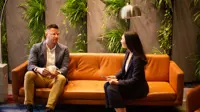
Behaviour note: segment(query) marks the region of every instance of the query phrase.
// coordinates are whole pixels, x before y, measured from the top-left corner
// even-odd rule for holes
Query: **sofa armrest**
[[[177,94],[177,98],[175,102],[176,104],[181,105],[182,105],[183,96],[184,82],[184,74],[183,72],[179,67],[174,61],[170,61],[169,74],[169,82],[172,87],[176,93]]]
[[[199,101],[200,93],[200,86],[198,86],[194,88],[188,91],[190,92],[187,93],[186,101],[186,105],[187,107],[186,106],[187,112],[193,112],[198,109],[200,108],[200,99]]]
[[[25,62],[15,68],[11,71],[12,77],[12,87],[13,97],[15,101],[19,100],[17,99],[19,94],[19,92],[20,87],[23,87],[24,77],[25,74],[27,70],[28,61]]]

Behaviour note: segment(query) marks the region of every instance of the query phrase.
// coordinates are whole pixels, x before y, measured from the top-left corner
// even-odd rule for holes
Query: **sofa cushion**
[[[149,82],[151,81],[148,82],[149,88],[149,92],[148,97],[145,98],[145,99],[150,101],[157,100],[168,100],[166,101],[170,100],[168,101],[174,100],[175,102],[176,98],[176,94],[172,87],[171,86],[168,82]]]
[[[64,98],[67,99],[78,99],[82,100],[87,99],[104,99],[105,95],[104,94],[104,88],[103,90],[105,82],[106,81],[84,80],[72,80],[74,81],[69,81],[68,85],[65,87]]]
[[[159,55],[150,54],[146,55],[147,57],[148,63],[145,68],[145,74],[147,81],[169,81],[169,69],[170,59],[168,55]]]
[[[83,100],[87,99],[88,100],[94,100],[92,99],[98,100],[105,99],[104,89],[103,88],[105,81],[91,80],[71,80],[73,81],[69,81],[68,85],[65,86],[65,90],[62,96],[65,99],[73,100],[74,99]],[[148,96],[140,100],[157,101],[161,100],[164,101],[172,101],[176,99],[176,95],[174,91],[171,87],[168,82],[148,82],[150,90]],[[36,91],[36,97],[41,98],[48,98],[49,93],[50,89],[48,88],[37,88]],[[24,96],[24,90],[22,87],[20,90],[20,96]]]
[[[81,80],[76,80],[72,81],[69,81],[69,84],[65,88],[64,98],[69,99],[82,99],[80,100],[89,99],[105,99],[104,91],[103,86],[104,88],[105,81],[99,81]],[[174,91],[169,84],[170,83],[164,82],[150,82],[148,83],[149,85],[150,91],[148,95],[148,97],[144,98],[151,101],[156,100],[175,100],[176,98],[175,92]]]
[[[121,69],[124,57],[124,54],[104,53],[83,53],[72,53],[74,54],[70,54],[70,62],[68,70],[68,76],[69,80],[102,80],[104,79],[100,77],[100,74],[105,75],[113,75],[120,71],[120,69]]]
[[[121,68],[123,63],[124,58],[124,54],[110,53],[97,53],[99,54],[93,53],[89,53],[91,54],[85,53],[72,53],[74,54],[70,54],[70,62],[69,67],[68,76],[70,80],[102,80],[104,79],[100,77],[100,74],[105,75],[113,75],[120,71]],[[147,57],[148,63],[145,68],[146,77],[147,81],[169,81],[169,69],[170,59],[168,55],[160,55],[148,54],[146,55]]]

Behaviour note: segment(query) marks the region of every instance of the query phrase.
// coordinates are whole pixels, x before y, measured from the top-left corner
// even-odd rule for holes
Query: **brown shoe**
[[[45,112],[54,112],[54,110],[48,107],[46,107],[44,111]]]

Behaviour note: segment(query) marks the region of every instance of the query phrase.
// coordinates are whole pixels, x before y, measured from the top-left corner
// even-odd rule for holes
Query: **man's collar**
[[[46,42],[46,46],[47,50],[52,51],[56,49],[57,43],[51,50],[47,44]]]

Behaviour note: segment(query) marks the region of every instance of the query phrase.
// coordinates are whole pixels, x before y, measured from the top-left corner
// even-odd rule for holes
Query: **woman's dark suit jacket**
[[[128,68],[126,73],[125,68],[127,58],[128,60],[129,53],[130,52],[126,52],[126,53],[123,65],[121,70],[116,76],[118,80],[118,85],[120,92],[122,95],[122,97],[127,98],[135,99],[136,98],[144,97],[148,94],[149,90],[149,88],[147,82],[145,78],[145,73],[144,68],[147,63],[147,61],[142,59],[138,56],[136,56],[133,54],[129,63]]]

